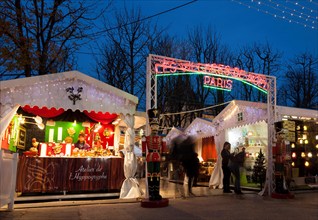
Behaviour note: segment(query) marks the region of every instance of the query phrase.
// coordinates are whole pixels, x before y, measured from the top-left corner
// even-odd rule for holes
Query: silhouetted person
[[[226,193],[232,193],[232,191],[230,189],[230,181],[231,171],[229,167],[229,161],[231,156],[230,149],[231,145],[229,142],[225,142],[223,146],[223,148],[221,152],[222,162],[223,180],[223,192]]]
[[[234,174],[235,178],[235,184],[234,192],[237,194],[242,194],[241,190],[240,181],[240,167],[242,167],[244,162],[245,156],[245,148],[243,147],[241,152],[238,153],[234,155],[235,154],[231,154],[230,163],[229,162],[229,167],[232,173]]]

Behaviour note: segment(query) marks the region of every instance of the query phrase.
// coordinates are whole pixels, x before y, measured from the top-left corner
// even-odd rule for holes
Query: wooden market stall
[[[0,91],[1,99],[0,150],[12,153],[16,152],[20,155],[17,170],[17,191],[22,193],[51,192],[119,191],[124,180],[123,158],[118,157],[120,133],[125,131],[120,131],[119,122],[123,121],[130,130],[134,131],[134,116],[139,98],[77,71],[71,71],[40,76],[3,81],[1,81]],[[78,149],[76,142],[81,132],[85,137],[85,141],[91,146],[85,150]],[[0,174],[5,173],[6,168],[1,166]],[[11,173],[13,177],[16,173]]]

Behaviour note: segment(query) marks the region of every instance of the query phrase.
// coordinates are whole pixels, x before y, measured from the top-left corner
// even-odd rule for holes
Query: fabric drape
[[[217,154],[217,160],[210,178],[209,183],[209,187],[212,188],[223,188],[223,184],[222,180],[223,178],[222,165],[222,160],[221,153],[223,146],[223,140],[225,140],[225,132],[223,131],[217,135],[215,139],[215,142]]]
[[[3,108],[3,110],[1,110],[0,130],[0,141],[2,138],[5,133],[6,129],[9,125],[12,119],[16,113],[16,112],[20,106],[19,105],[15,105],[15,106],[11,108],[12,107],[7,106],[7,108]],[[1,146],[0,145],[0,150],[1,148]],[[1,140],[0,142],[0,144],[1,144]]]
[[[125,154],[124,165],[124,174],[126,179],[124,181],[121,190],[120,194],[120,198],[125,199],[142,197],[140,196],[143,194],[139,187],[139,183],[135,176],[137,169],[137,159],[134,153],[134,141],[135,137],[134,124],[134,116],[132,115],[126,115],[124,118],[124,122],[125,122],[128,128],[126,129],[125,136],[124,148],[126,152]]]
[[[216,159],[217,157],[216,149],[215,144],[214,138],[213,136],[211,137],[202,138],[202,157],[204,161],[206,161],[210,159]]]
[[[40,116],[46,118],[53,118],[58,116],[64,113],[64,109],[60,108],[60,109],[53,108],[55,107],[48,109],[50,108],[44,107],[40,108],[37,106],[31,107],[28,105],[26,105],[22,107],[23,111],[27,112],[31,114]]]
[[[93,111],[89,112],[85,110],[82,112],[90,118],[101,123],[102,124],[108,124],[114,121],[118,116],[118,115],[114,113],[112,114],[111,114],[108,112],[104,113],[100,112],[95,112]]]

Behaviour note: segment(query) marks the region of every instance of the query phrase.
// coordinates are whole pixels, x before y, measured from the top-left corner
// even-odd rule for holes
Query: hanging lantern
[[[295,144],[293,142],[291,145],[291,148],[295,148]]]
[[[302,152],[301,155],[301,157],[305,157],[306,156],[304,152]]]
[[[296,153],[294,151],[292,154],[292,158],[296,158]]]
[[[307,167],[310,165],[308,161],[306,161],[305,164],[306,168]]]
[[[310,152],[306,155],[310,158],[312,158],[312,153]]]

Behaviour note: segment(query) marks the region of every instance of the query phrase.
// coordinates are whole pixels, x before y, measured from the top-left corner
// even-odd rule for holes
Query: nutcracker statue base
[[[163,198],[160,200],[155,200],[143,199],[141,202],[141,207],[146,208],[160,208],[167,207],[169,204],[169,200],[167,198]]]
[[[272,193],[271,197],[277,199],[294,199],[295,197],[293,193],[289,192],[285,194],[278,193],[274,192],[275,193]]]

